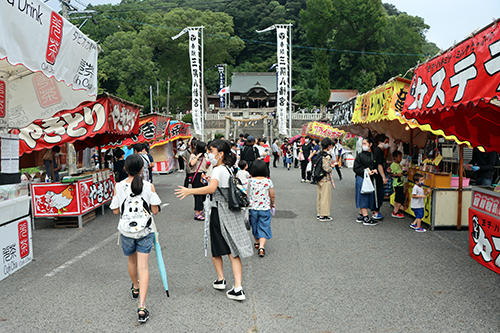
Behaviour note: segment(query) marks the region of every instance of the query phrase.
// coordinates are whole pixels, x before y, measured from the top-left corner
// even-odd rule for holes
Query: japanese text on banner
[[[286,120],[286,116],[289,100],[289,73],[288,68],[289,64],[288,41],[288,26],[276,26],[278,50],[277,54],[278,66],[277,72],[278,77],[277,94],[277,113],[279,128],[279,133],[283,135],[287,135]]]
[[[194,132],[199,135],[201,135],[201,122],[202,112],[201,108],[202,104],[201,96],[201,92],[203,88],[201,84],[201,69],[200,65],[199,44],[199,29],[190,29],[189,32],[189,52],[191,68],[192,78],[192,115]]]

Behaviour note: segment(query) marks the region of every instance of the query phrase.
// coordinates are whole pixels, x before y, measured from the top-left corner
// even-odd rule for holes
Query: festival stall
[[[42,0],[33,0],[29,2],[0,1],[0,127],[7,129],[24,127],[36,119],[50,117],[59,111],[74,108],[84,100],[94,100],[97,93],[97,57],[99,49],[98,45],[48,6]],[[31,261],[32,255],[30,219],[28,215],[29,205],[29,196],[24,186],[20,185],[19,160],[19,139],[17,134],[2,134],[2,172],[0,176],[0,183],[5,184],[0,189],[0,244],[3,254],[3,267],[0,274],[0,280],[11,274]]]
[[[333,139],[338,138],[344,136],[345,132],[333,127],[328,124],[320,122],[314,121],[310,122],[303,126],[302,131],[302,136],[308,136],[314,139],[319,139],[328,138]]]
[[[500,110],[498,98],[500,89],[500,27],[496,21],[470,36],[455,46],[445,51],[416,68],[411,87],[411,91],[405,103],[403,113],[406,117],[416,119],[419,123],[428,125],[433,133],[450,137],[460,144],[459,181],[459,191],[462,192],[463,182],[463,146],[476,147],[487,152],[498,151],[500,144]],[[469,219],[471,256],[480,263],[490,268],[495,268],[490,261],[499,254],[500,221],[497,212],[498,195],[492,187],[473,188],[472,202],[470,196],[459,197],[457,204],[458,219],[457,227],[467,220],[467,209],[472,205],[469,211]],[[497,273],[500,262],[496,259],[495,264]],[[440,207],[448,213],[450,207]]]
[[[186,139],[191,138],[190,125],[179,121],[173,120],[169,117],[153,114],[155,115],[142,116],[139,121],[139,134],[137,135],[113,142],[109,144],[104,148],[108,149],[126,146],[130,147],[138,143],[144,143],[146,142],[150,144],[150,153],[154,160],[153,172],[160,173],[169,173],[178,168],[178,162],[176,157],[175,159],[176,151],[175,141],[181,139]]]
[[[56,145],[60,146],[67,143],[72,143],[77,150],[104,144],[122,138],[128,137],[139,132],[138,120],[141,106],[133,103],[128,102],[108,94],[98,95],[96,102],[84,102],[72,110],[59,112],[51,118],[38,120],[20,130],[20,154],[26,154],[45,149],[49,149]],[[76,172],[65,177],[60,182],[52,183],[31,183],[33,215],[35,218],[42,217],[76,217],[79,229],[85,222],[83,216],[88,213],[94,216],[93,210],[103,205],[111,200],[115,183],[114,174],[111,170],[107,169],[97,171],[84,168],[74,168]],[[76,160],[67,162],[76,164]],[[88,220],[93,217],[89,215]]]

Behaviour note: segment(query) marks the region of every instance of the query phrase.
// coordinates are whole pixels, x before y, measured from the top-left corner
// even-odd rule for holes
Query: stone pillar
[[[226,118],[225,127],[225,136],[226,140],[227,140],[231,139],[229,137],[231,122],[232,121],[228,118]],[[232,115],[233,114],[229,115],[232,116]]]

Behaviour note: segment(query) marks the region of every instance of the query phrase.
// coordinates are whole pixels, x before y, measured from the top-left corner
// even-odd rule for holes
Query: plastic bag
[[[370,194],[374,192],[375,190],[373,183],[368,172],[368,170],[365,170],[364,173],[364,178],[361,189],[361,194]]]
[[[306,168],[306,172],[311,172],[312,170],[312,163],[313,162],[309,161]]]

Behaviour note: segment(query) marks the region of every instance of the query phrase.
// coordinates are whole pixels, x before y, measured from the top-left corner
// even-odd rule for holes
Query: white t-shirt
[[[220,164],[222,165],[213,168],[212,173],[212,179],[217,179],[219,183],[217,187],[224,188],[229,188],[229,178],[230,176],[229,172],[224,164]]]
[[[131,193],[131,183],[128,183],[124,180],[116,184],[115,190],[116,194],[113,198],[110,205],[110,209],[114,209],[121,208],[122,203],[124,202]],[[153,186],[150,182],[143,180],[143,188],[141,196],[148,204],[153,205],[161,205],[161,200],[156,192],[152,192],[151,187]]]
[[[411,208],[414,209],[424,208],[425,200],[424,198],[412,198],[411,201]],[[420,196],[425,194],[423,188],[417,185],[413,186],[412,195],[418,195]]]
[[[236,175],[241,181],[244,186],[246,186],[248,179],[250,176],[249,172],[245,170],[238,170],[237,175]]]

